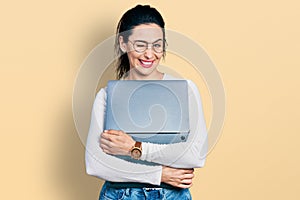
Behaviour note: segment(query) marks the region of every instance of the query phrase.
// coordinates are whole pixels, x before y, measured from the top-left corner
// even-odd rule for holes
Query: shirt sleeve
[[[91,120],[86,146],[85,156],[86,170],[87,174],[106,180],[110,181],[119,182],[137,182],[154,184],[155,185],[159,185],[161,181],[162,166],[158,165],[154,166],[139,164],[127,161],[104,153],[100,147],[100,136],[103,131],[104,118],[105,114],[106,98],[106,93],[105,89],[101,89],[98,93],[94,102],[91,116]]]
[[[167,144],[142,143],[142,155],[141,159],[143,160],[177,168],[199,168],[204,166],[205,162],[205,157],[207,153],[207,143],[208,145],[207,136],[206,123],[205,123],[203,111],[202,107],[202,103],[200,95],[196,85],[192,81],[188,80],[189,108],[190,132],[187,141],[179,143]]]

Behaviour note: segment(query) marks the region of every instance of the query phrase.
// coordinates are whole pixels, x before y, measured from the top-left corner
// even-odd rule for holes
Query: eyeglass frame
[[[167,44],[166,40],[162,39],[159,39],[151,43],[149,43],[146,41],[142,40],[138,40],[132,41],[129,40],[127,41],[131,43],[133,48],[135,52],[140,53],[144,53],[148,48],[149,50],[149,46],[150,44],[152,45],[151,48],[155,51],[153,52],[160,53],[166,52],[165,51]],[[137,42],[142,42],[146,44],[147,45],[144,51],[138,51],[135,49],[135,45],[133,45]],[[158,41],[162,41],[163,43],[163,48],[161,52],[157,52],[154,47],[154,44],[158,42]]]

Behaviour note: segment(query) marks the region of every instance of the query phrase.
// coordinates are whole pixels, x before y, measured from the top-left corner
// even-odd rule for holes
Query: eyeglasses
[[[166,43],[161,39],[158,40],[152,43],[149,43],[145,41],[139,40],[133,41],[133,42],[128,40],[133,46],[134,50],[139,53],[142,53],[146,51],[149,47],[149,45],[152,45],[152,49],[157,53],[162,53],[164,51]]]

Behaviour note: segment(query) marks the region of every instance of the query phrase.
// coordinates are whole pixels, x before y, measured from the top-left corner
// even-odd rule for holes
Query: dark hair
[[[119,36],[123,36],[124,42],[128,42],[128,38],[132,33],[132,29],[137,26],[143,24],[148,24],[153,23],[161,27],[163,32],[163,40],[165,41],[165,29],[164,31],[165,24],[163,19],[161,15],[155,8],[151,7],[148,5],[138,5],[124,13],[119,22],[117,26],[116,36],[115,43],[115,50],[118,58],[117,63],[116,71],[117,75],[117,79],[121,79],[125,73],[126,73],[130,70],[130,66],[127,54],[126,53],[124,54],[120,48],[119,40]],[[164,43],[164,47],[163,56],[165,56],[165,42]]]

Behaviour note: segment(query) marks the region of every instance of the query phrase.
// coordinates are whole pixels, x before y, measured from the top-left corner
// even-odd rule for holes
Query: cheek
[[[135,62],[136,62],[139,57],[140,56],[135,54],[137,53],[133,52],[128,52],[127,55],[130,62],[130,63]]]
[[[163,56],[163,54],[159,55],[161,54],[157,55],[156,54],[156,58],[159,62],[162,58]]]

